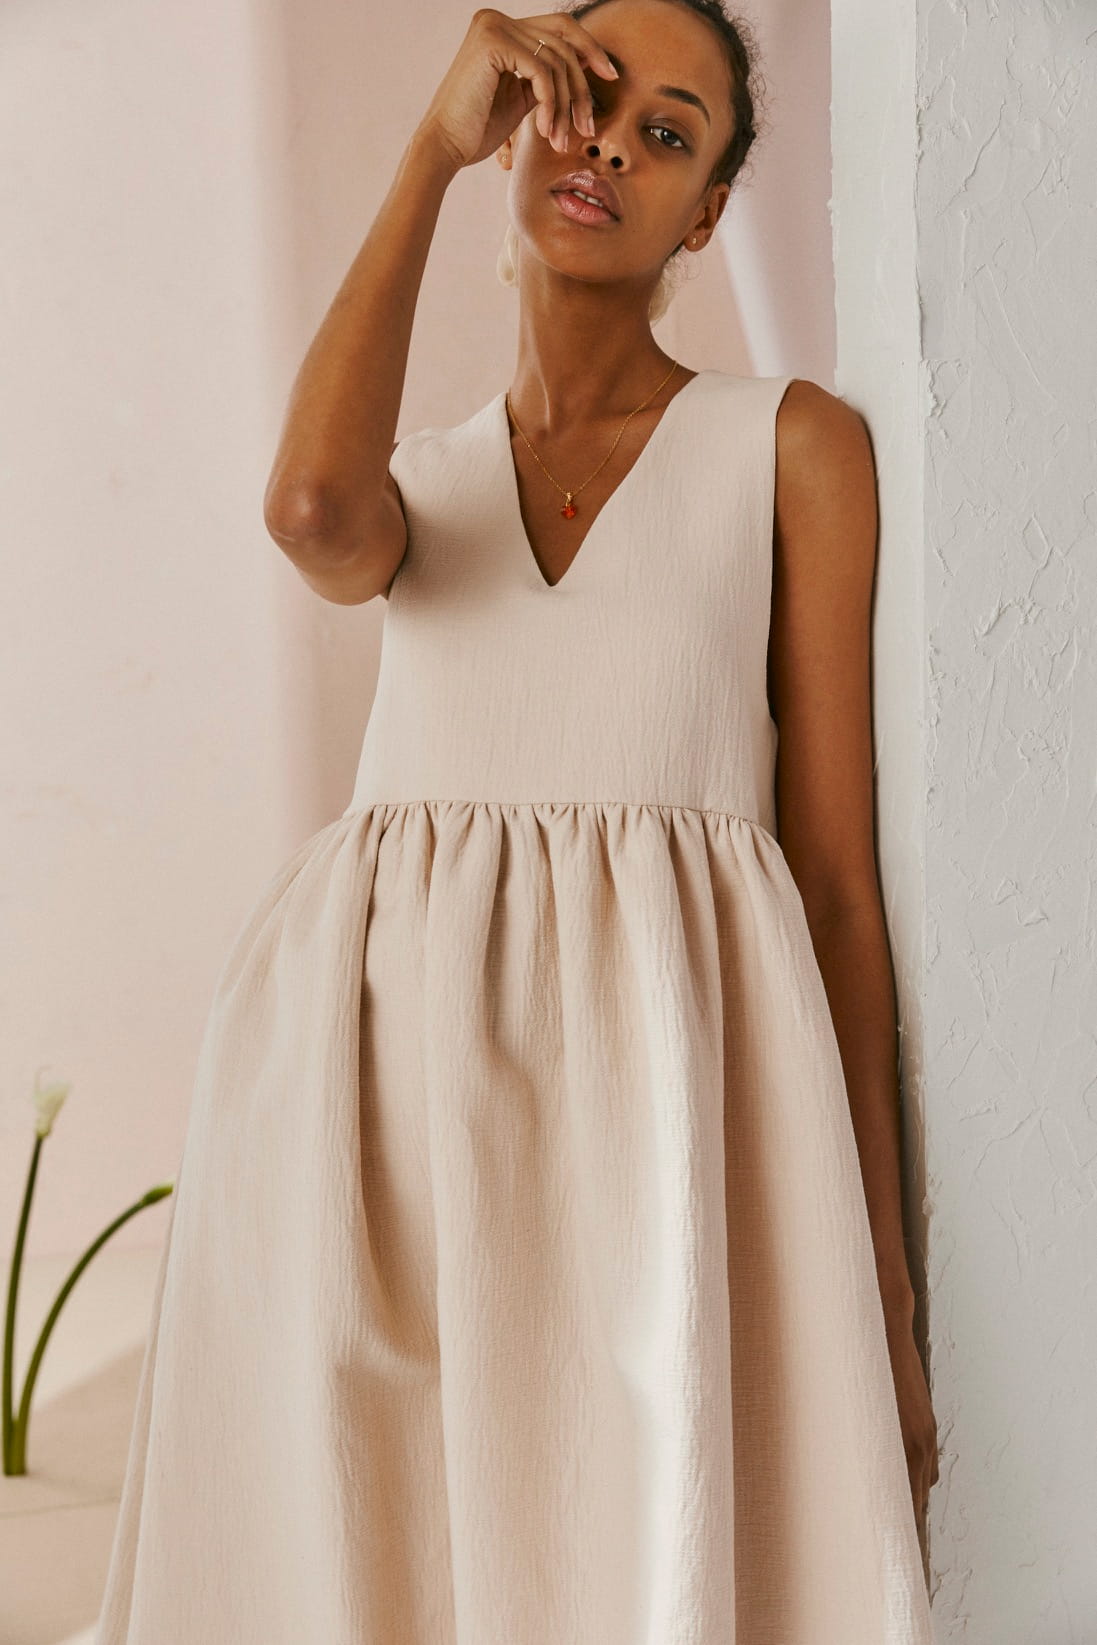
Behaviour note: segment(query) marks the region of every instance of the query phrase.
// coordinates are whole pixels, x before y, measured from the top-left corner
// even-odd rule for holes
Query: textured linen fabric
[[[836,1038],[801,899],[775,835],[775,728],[766,703],[776,411],[789,381],[705,370],[679,390],[558,584],[544,581],[523,529],[503,392],[458,427],[424,429],[402,440],[391,461],[409,520],[409,545],[386,607],[380,673],[350,806],[279,869],[235,940],[212,999],[154,1305],[97,1645],[928,1645],[930,1621],[859,1164]]]

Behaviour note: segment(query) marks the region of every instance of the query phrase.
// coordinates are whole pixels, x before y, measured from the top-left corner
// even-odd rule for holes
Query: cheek
[[[515,134],[516,141],[512,139],[512,159],[508,174],[507,205],[514,217],[523,208],[537,210],[543,207],[553,180],[564,171],[581,163],[575,151],[569,156],[551,151],[551,145],[544,144],[535,129],[530,133]]]

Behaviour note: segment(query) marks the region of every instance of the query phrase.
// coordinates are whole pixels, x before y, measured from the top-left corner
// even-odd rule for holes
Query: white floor
[[[78,1280],[55,1325],[40,1368],[31,1409],[25,1476],[0,1476],[0,1642],[4,1645],[92,1645],[113,1535],[160,1250],[155,1244],[132,1250],[101,1249]],[[18,1302],[13,1403],[18,1407],[27,1364],[46,1315],[79,1254],[25,1260]],[[0,1317],[2,1321],[9,1255],[0,1276]],[[146,1215],[161,1221],[155,1208]]]

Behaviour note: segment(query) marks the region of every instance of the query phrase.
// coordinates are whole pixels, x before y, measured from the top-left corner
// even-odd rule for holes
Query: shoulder
[[[838,396],[809,380],[795,378],[789,383],[778,410],[775,429],[776,465],[774,508],[775,545],[785,564],[816,571],[844,560],[848,568],[869,575],[874,564],[877,521],[876,475],[868,427],[862,415]]]
[[[793,378],[788,384],[778,408],[776,424],[777,459],[784,459],[786,470],[795,469],[806,462],[813,464],[845,460],[851,456],[871,459],[871,449],[867,425],[862,415],[839,396],[808,379]]]
[[[458,460],[465,460],[471,448],[490,441],[492,433],[503,416],[501,405],[504,390],[457,423],[433,424],[416,428],[399,438],[393,448],[393,456],[399,460],[413,460],[421,454],[432,462],[442,461],[451,451]]]

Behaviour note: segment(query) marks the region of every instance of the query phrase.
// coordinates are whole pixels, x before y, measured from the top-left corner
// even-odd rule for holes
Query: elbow
[[[389,514],[367,527],[349,521],[322,496],[298,494],[294,497],[264,499],[264,522],[270,535],[309,588],[329,602],[347,605],[363,604],[379,593],[387,593],[407,541],[402,513],[398,511],[399,537]]]
[[[342,514],[337,501],[330,491],[320,488],[282,490],[271,484],[263,498],[263,519],[267,530],[280,546],[322,546],[334,542],[339,529]]]

